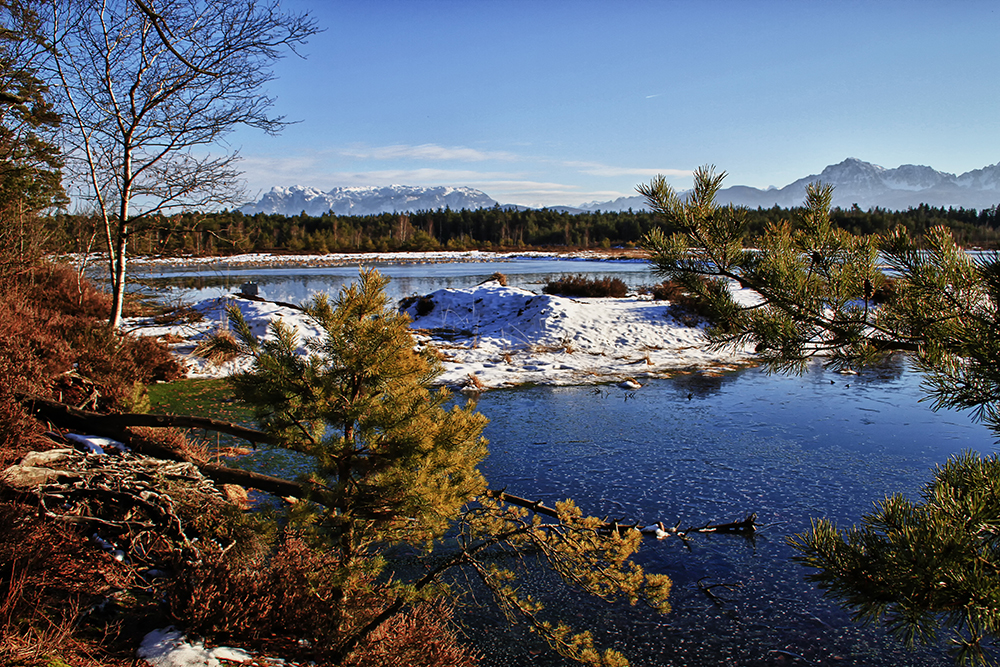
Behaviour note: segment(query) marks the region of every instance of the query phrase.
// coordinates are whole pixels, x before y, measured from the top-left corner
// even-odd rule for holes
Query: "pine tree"
[[[61,184],[62,158],[54,136],[60,122],[49,98],[49,91],[40,75],[47,52],[37,11],[42,4],[34,0],[0,0],[0,272],[22,269],[41,254],[43,238],[37,214],[46,209],[67,203]]]
[[[772,224],[760,238],[746,238],[745,211],[714,204],[725,174],[705,166],[696,171],[694,193],[683,202],[661,176],[637,188],[664,223],[679,230],[670,236],[655,230],[644,239],[658,273],[683,283],[714,322],[708,332],[714,346],[749,345],[771,370],[801,371],[808,360],[818,356],[837,369],[861,369],[891,354],[908,353],[923,373],[934,407],[965,408],[1000,435],[1000,274],[1000,258],[978,258],[962,250],[944,227],[933,228],[918,242],[900,228],[882,236],[855,236],[830,224],[831,187],[808,185],[805,209],[797,223]],[[1000,461],[969,453],[946,462],[916,504],[892,495],[863,518],[861,527],[842,531],[825,519],[815,522],[810,532],[789,538],[801,563],[818,570],[809,577],[863,620],[885,619],[890,629],[909,642],[933,638],[941,626],[951,629],[959,663],[989,663],[984,646],[996,640],[1000,626]],[[731,295],[734,284],[755,291],[757,303],[742,306]]]
[[[663,575],[649,575],[629,559],[642,542],[640,533],[598,530],[604,522],[584,515],[569,501],[557,504],[555,520],[542,521],[538,514],[503,502],[503,494],[489,494],[477,466],[487,452],[482,432],[487,421],[471,402],[449,408],[449,392],[431,387],[441,368],[433,356],[416,351],[407,316],[389,307],[384,289],[388,280],[374,271],[362,271],[359,283],[343,288],[334,304],[321,294],[305,310],[323,334],[308,345],[308,354],[299,354],[296,334],[280,320],[273,323],[266,338],[258,340],[237,308],[229,311],[235,338],[218,335],[206,349],[244,355],[252,361],[249,369],[230,378],[239,397],[254,408],[257,419],[284,447],[308,456],[313,496],[295,507],[298,525],[307,526],[318,547],[334,549],[337,554],[330,637],[334,657],[347,656],[377,626],[419,597],[445,594],[444,575],[461,567],[472,571],[484,582],[506,614],[525,618],[559,653],[588,664],[613,666],[627,664],[615,650],[597,651],[588,632],[574,633],[564,623],[547,620],[540,604],[519,592],[514,570],[497,565],[496,554],[536,553],[569,584],[608,601],[623,599],[633,604],[641,599],[666,612],[671,580]],[[394,544],[424,547],[425,573],[414,579],[391,563]],[[354,614],[352,600],[371,598],[389,599],[374,613]]]

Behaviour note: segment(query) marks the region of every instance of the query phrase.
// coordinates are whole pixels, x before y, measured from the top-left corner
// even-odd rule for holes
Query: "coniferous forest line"
[[[203,213],[192,212],[146,219],[135,226],[128,239],[128,252],[139,255],[225,255],[250,252],[318,253],[453,250],[492,250],[543,247],[601,248],[632,247],[661,222],[649,211],[571,213],[553,209],[511,210],[498,207],[474,210],[441,210],[359,216],[319,215],[244,214],[238,211]],[[996,206],[984,210],[921,206],[903,211],[851,208],[831,211],[832,224],[855,234],[883,233],[901,226],[912,236],[919,236],[935,226],[946,226],[963,247],[994,249],[1000,247],[1000,217]],[[91,216],[60,214],[47,219],[46,241],[53,252],[79,252],[102,249],[99,220]],[[746,237],[760,236],[770,225],[787,221],[794,225],[803,209],[774,208],[745,209]]]

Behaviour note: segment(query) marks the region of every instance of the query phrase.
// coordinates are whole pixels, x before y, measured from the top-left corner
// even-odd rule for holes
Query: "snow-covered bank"
[[[472,288],[439,290],[407,305],[417,343],[437,349],[445,371],[440,381],[453,388],[486,389],[531,383],[557,385],[606,383],[668,375],[680,369],[699,368],[730,369],[753,360],[748,351],[709,351],[701,326],[688,326],[678,319],[668,303],[642,297],[578,299],[539,294],[490,282]],[[302,341],[320,334],[318,328],[298,309],[269,302],[233,297],[205,300],[192,306],[197,315],[187,323],[159,324],[149,320],[130,320],[125,327],[137,334],[166,337],[193,377],[224,376],[242,367],[238,360],[216,368],[192,355],[195,345],[214,329],[226,326],[226,306],[236,304],[257,335],[264,336],[271,321],[279,318],[294,328]]]

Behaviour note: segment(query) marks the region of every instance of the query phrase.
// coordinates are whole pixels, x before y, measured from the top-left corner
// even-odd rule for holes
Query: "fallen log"
[[[149,427],[162,428],[167,427],[204,429],[228,434],[253,442],[276,444],[276,438],[262,431],[215,419],[184,415],[171,415],[136,413],[105,414],[87,411],[66,404],[36,396],[21,395],[17,398],[38,417],[63,427],[113,438],[117,435],[125,435],[128,427]]]
[[[317,484],[293,481],[200,460],[183,448],[172,447],[141,437],[130,431],[129,427],[156,427],[201,428],[230,434],[253,442],[274,443],[275,439],[265,432],[213,419],[182,415],[154,415],[138,413],[104,414],[85,411],[63,403],[35,396],[23,396],[19,399],[39,418],[63,428],[120,440],[136,452],[152,457],[194,464],[203,474],[221,484],[233,484],[255,489],[281,497],[307,498],[324,506],[333,506],[335,502],[334,493],[329,489]]]

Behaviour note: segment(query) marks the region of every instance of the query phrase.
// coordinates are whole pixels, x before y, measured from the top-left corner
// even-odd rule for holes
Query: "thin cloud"
[[[340,150],[342,156],[360,159],[393,160],[404,159],[420,159],[425,160],[478,162],[492,160],[511,161],[517,159],[513,154],[503,151],[483,151],[466,147],[446,147],[433,144],[409,145],[400,144],[380,147],[354,147]]]
[[[675,177],[689,177],[693,175],[693,170],[628,167],[618,167],[592,162],[568,161],[563,163],[565,166],[576,169],[583,173],[590,175],[607,177],[630,176],[636,176],[647,177],[661,175]]]
[[[378,170],[359,172],[336,172],[324,174],[323,179],[336,181],[336,185],[385,185],[392,184],[415,185],[464,185],[474,182],[484,182],[516,178],[520,175],[503,172],[484,172],[472,170],[455,170],[423,168],[408,170]]]
[[[488,192],[488,188],[510,194],[515,193],[536,193],[557,194],[576,193],[580,190],[577,186],[559,183],[522,180],[484,180],[472,182],[475,186]]]

